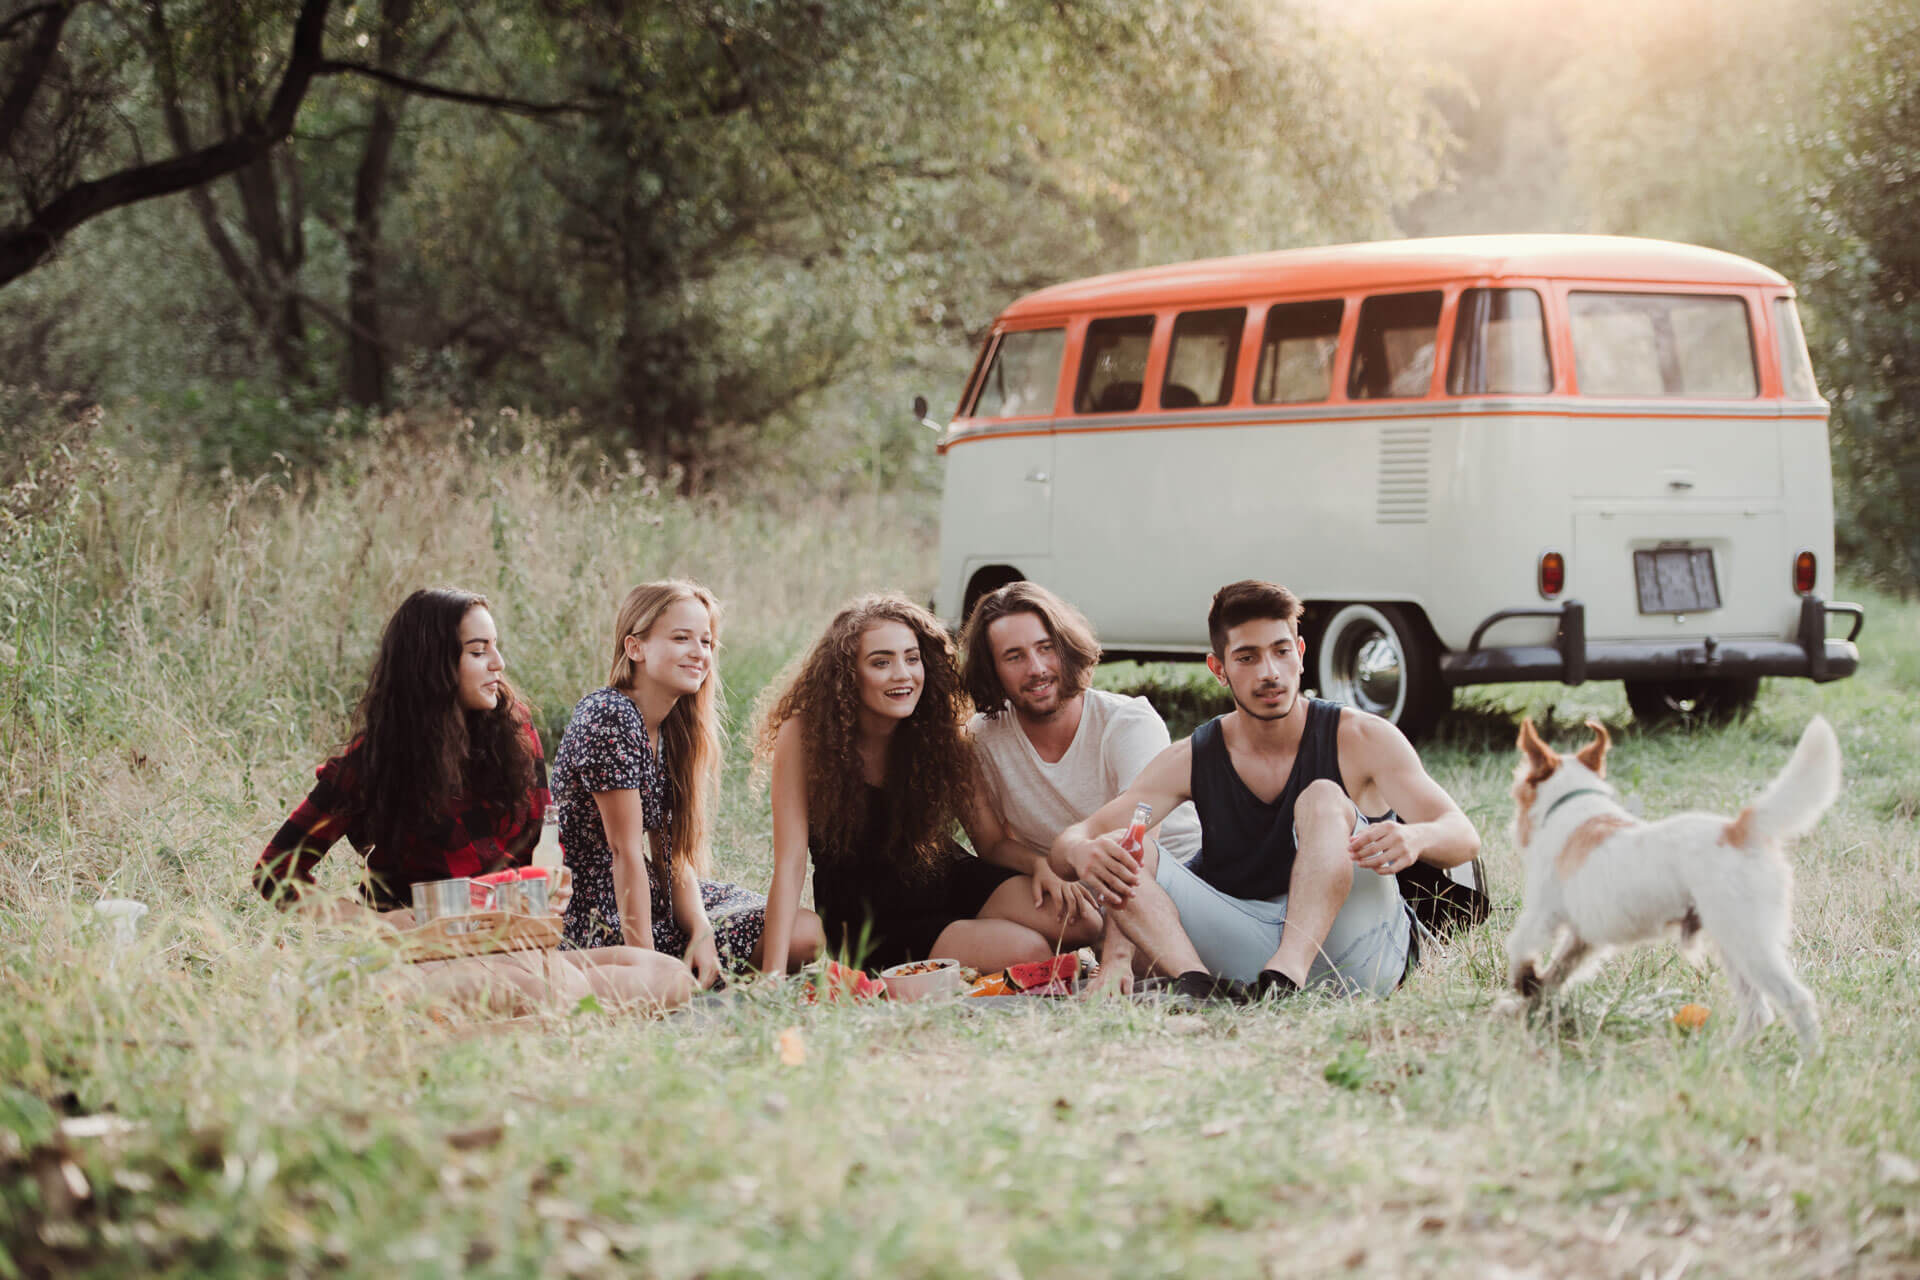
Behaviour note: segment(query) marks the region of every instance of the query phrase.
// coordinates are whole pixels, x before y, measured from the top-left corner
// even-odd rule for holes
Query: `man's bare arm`
[[[1415,859],[1445,868],[1469,861],[1480,851],[1480,836],[1450,795],[1431,778],[1415,750],[1398,728],[1378,717],[1350,712],[1343,715],[1340,730],[1340,765],[1351,795],[1377,799],[1398,814],[1400,823],[1374,824],[1352,838],[1349,849],[1357,864],[1383,874],[1401,872]]]
[[[1069,827],[1056,838],[1049,855],[1049,864],[1063,879],[1086,880],[1114,902],[1125,902],[1138,882],[1139,867],[1120,846],[1119,839],[1137,803],[1148,803],[1158,818],[1191,797],[1191,741],[1181,740],[1157,755],[1126,790],[1081,822]]]

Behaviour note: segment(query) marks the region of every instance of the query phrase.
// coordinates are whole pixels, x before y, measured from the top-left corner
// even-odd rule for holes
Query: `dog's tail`
[[[1841,755],[1836,736],[1826,718],[1816,715],[1806,728],[1790,760],[1759,798],[1726,826],[1721,842],[1743,848],[1756,848],[1806,833],[1837,797],[1841,779]]]

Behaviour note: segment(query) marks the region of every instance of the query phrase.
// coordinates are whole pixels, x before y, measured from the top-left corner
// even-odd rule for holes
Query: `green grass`
[[[1198,1015],[1056,1002],[1017,1011],[796,1005],[791,994],[754,994],[651,1025],[585,1011],[515,1026],[381,1000],[347,960],[378,946],[282,919],[251,898],[252,859],[342,732],[381,622],[407,588],[449,580],[493,594],[514,677],[553,725],[600,679],[613,602],[632,581],[673,571],[702,576],[729,606],[722,662],[737,723],[716,851],[724,876],[766,887],[769,816],[747,777],[745,719],[755,694],[855,589],[894,584],[923,599],[932,571],[929,517],[906,499],[672,498],[641,476],[598,475],[537,445],[506,454],[420,429],[352,442],[328,471],[212,493],[157,465],[80,449],[0,543],[0,1273],[746,1276],[1915,1275],[1920,1267],[1920,1098],[1911,1074],[1920,952],[1920,726],[1911,708],[1920,664],[1920,607],[1870,597],[1862,673],[1836,685],[1768,681],[1754,713],[1728,727],[1640,731],[1616,686],[1518,686],[1467,695],[1426,756],[1484,833],[1496,918],[1429,961],[1392,999]],[[1589,714],[1616,730],[1615,777],[1649,812],[1735,808],[1778,769],[1813,711],[1833,719],[1847,755],[1847,789],[1798,851],[1797,958],[1825,1016],[1828,1051],[1803,1062],[1783,1029],[1732,1051],[1727,985],[1656,947],[1619,959],[1538,1027],[1492,1014],[1518,882],[1507,801],[1516,719],[1530,713],[1566,744]],[[1101,681],[1154,696],[1185,726],[1211,711],[1195,669],[1116,667]],[[102,892],[152,904],[137,947],[111,968],[85,921]],[[135,1126],[117,1137],[63,1137],[59,1117],[108,1110]],[[1688,1000],[1715,1010],[1700,1034],[1675,1032],[1668,1017]],[[806,1061],[783,1066],[775,1043],[793,1026]],[[322,864],[329,884],[347,885],[351,856]]]

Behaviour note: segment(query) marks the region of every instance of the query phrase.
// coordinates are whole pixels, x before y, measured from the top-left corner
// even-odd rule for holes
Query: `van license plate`
[[[1696,612],[1720,608],[1713,553],[1710,548],[1664,547],[1651,550],[1634,551],[1635,571],[1640,612],[1644,614]]]

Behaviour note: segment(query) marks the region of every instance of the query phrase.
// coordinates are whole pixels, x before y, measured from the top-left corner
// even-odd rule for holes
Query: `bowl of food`
[[[930,999],[957,998],[965,989],[959,961],[954,959],[929,959],[906,963],[883,970],[881,975],[893,999],[909,1002]]]

